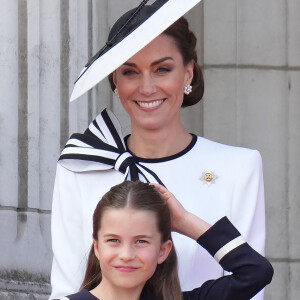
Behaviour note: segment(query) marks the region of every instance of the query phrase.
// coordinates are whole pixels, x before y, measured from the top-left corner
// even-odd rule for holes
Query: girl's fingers
[[[165,187],[159,184],[155,183],[151,183],[149,184],[155,187],[155,189],[156,189],[161,192],[164,192],[168,191]]]
[[[150,183],[150,185],[154,186],[154,187],[164,198],[168,198],[166,200],[172,195],[165,187],[159,184]]]

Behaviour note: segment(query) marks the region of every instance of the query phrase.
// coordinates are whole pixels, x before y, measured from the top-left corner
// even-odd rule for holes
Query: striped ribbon
[[[124,174],[124,180],[140,180],[148,182],[156,182],[163,185],[163,184],[157,175],[152,171],[140,163],[137,157],[133,156],[127,149],[122,134],[122,129],[120,123],[113,113],[109,109],[104,109],[89,126],[89,127],[84,134],[76,133],[71,136],[61,154],[58,163],[67,169],[76,172],[97,171],[114,169]]]

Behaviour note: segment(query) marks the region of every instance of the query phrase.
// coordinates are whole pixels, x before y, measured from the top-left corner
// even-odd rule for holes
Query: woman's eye
[[[159,67],[157,70],[158,73],[166,73],[171,71],[170,68],[164,67]]]
[[[133,70],[124,70],[122,74],[126,76],[127,75],[132,75],[137,73]]]
[[[145,240],[144,240],[139,240],[138,239],[137,244],[145,244],[149,242]]]

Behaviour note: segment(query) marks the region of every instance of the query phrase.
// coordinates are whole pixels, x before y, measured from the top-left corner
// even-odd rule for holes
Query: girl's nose
[[[156,86],[154,81],[150,74],[144,74],[141,80],[139,88],[139,91],[142,95],[149,96],[156,92]]]
[[[123,245],[123,246],[120,250],[119,256],[121,260],[125,261],[129,261],[134,259],[135,257],[134,249],[132,249],[131,245]]]

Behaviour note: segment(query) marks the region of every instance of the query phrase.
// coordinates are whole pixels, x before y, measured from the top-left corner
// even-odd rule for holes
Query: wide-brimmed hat
[[[80,74],[75,84],[70,100],[71,101],[75,100],[93,87],[153,40],[194,6],[202,0],[157,0],[151,5],[144,5],[149,1],[143,0],[139,6],[127,12],[117,20],[111,30],[107,41],[105,45],[97,54],[92,57]]]

